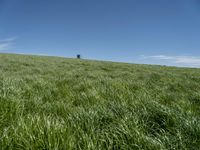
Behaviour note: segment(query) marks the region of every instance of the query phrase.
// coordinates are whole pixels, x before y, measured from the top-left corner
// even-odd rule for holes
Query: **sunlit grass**
[[[103,62],[52,57],[26,56],[18,55],[0,54],[0,149],[68,149],[66,150],[75,149],[148,149],[199,149],[200,145],[200,69],[195,69],[168,67],[144,65],[136,65],[120,63]]]

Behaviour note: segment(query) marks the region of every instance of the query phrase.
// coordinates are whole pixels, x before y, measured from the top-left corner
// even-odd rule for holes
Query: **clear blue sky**
[[[200,0],[0,0],[0,52],[11,53],[20,53],[33,54],[52,55],[68,57],[75,57],[76,54],[81,54],[84,58],[138,63],[162,64],[169,65],[185,66],[200,67]]]

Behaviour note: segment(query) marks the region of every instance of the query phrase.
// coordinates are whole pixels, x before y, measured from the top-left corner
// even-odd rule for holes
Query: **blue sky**
[[[143,63],[194,67],[200,67],[200,0],[0,0],[0,52],[5,53],[21,53],[28,54],[51,55],[69,57],[74,57],[78,54],[82,54],[83,58],[92,59],[126,62],[135,63]]]

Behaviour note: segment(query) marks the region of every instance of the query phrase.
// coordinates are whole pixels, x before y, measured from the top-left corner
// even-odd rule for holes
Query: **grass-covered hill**
[[[150,149],[154,150],[159,149],[185,149],[194,150],[200,148],[200,69],[196,69],[130,64],[95,61],[49,57],[29,56],[5,54],[0,54],[0,149],[33,149],[31,150],[42,149],[59,150],[63,149],[70,150],[79,150],[125,149]]]

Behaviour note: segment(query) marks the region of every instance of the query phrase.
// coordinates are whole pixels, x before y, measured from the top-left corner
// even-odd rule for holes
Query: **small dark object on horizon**
[[[81,59],[81,55],[79,54],[77,54],[77,59]]]

